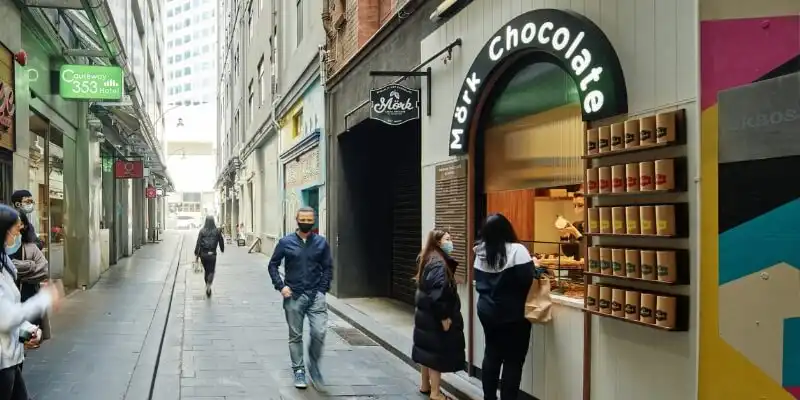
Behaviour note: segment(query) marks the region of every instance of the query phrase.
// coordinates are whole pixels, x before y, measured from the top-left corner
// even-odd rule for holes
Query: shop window
[[[573,297],[583,297],[583,280],[579,268],[568,268],[581,262],[580,241],[555,227],[556,216],[562,216],[579,228],[583,225],[582,190],[583,173],[582,160],[584,124],[582,118],[578,92],[573,80],[557,65],[536,60],[521,60],[517,66],[513,66],[493,90],[490,109],[486,116],[482,149],[483,163],[483,190],[486,194],[486,213],[501,212],[513,223],[521,240],[537,258],[544,260],[554,277],[553,292]]]
[[[293,115],[292,120],[292,138],[295,139],[302,135],[302,129],[303,113],[302,109]]]

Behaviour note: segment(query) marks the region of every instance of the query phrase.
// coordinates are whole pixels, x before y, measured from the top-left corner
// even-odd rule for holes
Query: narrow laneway
[[[189,236],[179,233],[167,233],[162,243],[146,245],[132,256],[111,267],[93,287],[88,290],[74,293],[65,299],[61,308],[53,317],[53,338],[36,350],[27,352],[24,370],[31,395],[38,400],[102,400],[123,399],[126,393],[149,393],[160,328],[163,331],[164,315],[160,308],[171,291],[182,243]]]
[[[312,388],[303,391],[293,388],[287,345],[287,330],[279,294],[272,289],[266,267],[267,258],[260,254],[248,254],[245,248],[230,247],[219,258],[213,298],[205,298],[202,274],[193,273],[191,266],[194,232],[169,232],[162,243],[145,247],[107,272],[93,288],[69,296],[54,320],[55,336],[38,350],[29,351],[24,368],[32,396],[38,400],[180,400],[201,399],[208,400],[353,398],[388,399],[424,399],[417,392],[417,372],[331,313],[323,369],[328,385],[324,394]]]

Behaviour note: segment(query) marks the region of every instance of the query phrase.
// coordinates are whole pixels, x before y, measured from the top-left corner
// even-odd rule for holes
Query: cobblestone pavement
[[[292,386],[287,340],[288,335],[280,295],[272,288],[266,268],[267,258],[260,254],[248,254],[245,248],[232,247],[219,257],[213,297],[205,298],[202,274],[192,272],[190,254],[194,244],[194,234],[168,233],[162,243],[145,247],[107,272],[92,289],[70,296],[54,319],[54,337],[39,349],[28,353],[24,374],[35,400],[153,400],[340,399],[425,399],[417,391],[417,372],[331,313],[322,368],[328,384],[324,393],[312,389],[298,390]]]
[[[182,400],[196,399],[208,400],[353,398],[366,399],[425,399],[417,393],[417,372],[331,313],[322,367],[327,383],[324,394],[310,388],[303,391],[293,388],[287,341],[288,335],[280,295],[272,288],[266,267],[267,258],[259,254],[248,254],[244,248],[233,247],[219,257],[212,299],[205,298],[202,274],[194,274],[189,267],[183,268],[185,283],[182,341],[179,389]],[[352,345],[341,337],[347,337]]]
[[[152,379],[153,353],[153,333],[166,314],[159,311],[160,300],[171,292],[170,283],[173,279],[180,245],[184,237],[178,233],[167,233],[161,243],[146,245],[108,270],[91,289],[74,293],[65,299],[60,310],[52,316],[53,337],[36,350],[28,351],[24,365],[24,375],[31,395],[37,400],[106,400],[123,399],[126,393],[148,393]]]

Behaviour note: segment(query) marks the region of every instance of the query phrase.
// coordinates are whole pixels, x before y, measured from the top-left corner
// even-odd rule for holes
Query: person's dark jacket
[[[35,231],[35,227],[30,221],[27,214],[18,209],[17,209],[20,219],[22,223],[23,227],[20,231],[21,237],[23,243],[35,243],[41,251],[43,247],[43,242],[39,238]],[[16,254],[17,258],[12,255],[12,259],[21,259],[20,251]]]
[[[329,244],[323,236],[310,232],[305,241],[295,232],[280,239],[273,253],[268,265],[268,269],[274,288],[279,291],[288,286],[295,297],[304,294],[313,296],[320,292],[324,294],[330,290],[333,274],[332,258]],[[285,276],[282,278],[279,272],[280,261],[284,261]]]
[[[492,266],[487,263],[485,247],[481,244],[475,247],[474,275],[479,296],[477,304],[477,312],[481,321],[489,321],[496,323],[516,322],[525,319],[525,302],[534,278],[535,270],[533,261],[527,248],[520,243],[507,243],[506,248],[506,261],[504,265]]]
[[[458,263],[450,257],[442,258],[439,254],[435,254],[427,260],[419,280],[415,298],[416,309],[414,319],[412,358],[414,362],[440,372],[453,372],[464,370],[466,364],[464,326],[459,295],[457,291],[456,283],[449,279],[447,269],[454,273]],[[448,332],[443,329],[442,321],[449,318],[452,322]]]
[[[208,230],[203,229],[199,232],[194,253],[198,257],[205,255],[216,255],[217,246],[224,253],[224,240],[220,230],[215,228]]]

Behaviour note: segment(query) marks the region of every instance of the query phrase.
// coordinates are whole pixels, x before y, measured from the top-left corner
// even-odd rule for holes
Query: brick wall
[[[334,58],[328,65],[328,72],[329,76],[340,70],[345,64],[378,30],[384,24],[391,18],[398,6],[398,3],[403,4],[409,0],[330,0],[329,11],[334,25],[339,18],[344,18],[338,27],[332,27],[333,37],[327,39],[327,48]],[[342,5],[345,9],[341,10]],[[340,17],[343,12],[344,16]]]

